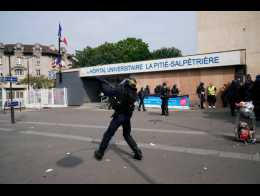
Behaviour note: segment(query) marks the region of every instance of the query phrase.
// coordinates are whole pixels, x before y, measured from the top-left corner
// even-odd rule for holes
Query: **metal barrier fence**
[[[54,88],[52,89],[37,89],[26,91],[25,92],[25,107],[28,108],[46,108],[63,107],[67,107],[67,89],[65,88]]]

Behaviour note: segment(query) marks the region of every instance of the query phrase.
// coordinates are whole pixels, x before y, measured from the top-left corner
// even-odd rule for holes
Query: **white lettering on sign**
[[[133,62],[117,64],[113,64],[97,66],[82,68],[80,70],[80,77],[107,75],[122,74],[137,73],[152,72],[177,70],[188,69],[203,68],[223,66],[228,66],[241,64],[241,50],[235,51],[214,53],[202,55],[198,55],[182,57],[154,60],[143,61],[137,62]]]

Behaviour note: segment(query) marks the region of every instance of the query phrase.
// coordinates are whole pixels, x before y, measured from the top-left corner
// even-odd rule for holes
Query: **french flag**
[[[61,34],[62,28],[60,24],[59,22],[58,33],[59,39],[61,36]]]
[[[66,46],[68,46],[68,42],[65,36],[62,41]]]

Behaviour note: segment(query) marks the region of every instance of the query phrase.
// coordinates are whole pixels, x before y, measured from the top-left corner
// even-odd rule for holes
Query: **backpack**
[[[118,113],[128,113],[133,111],[135,107],[135,103],[137,99],[137,89],[133,89],[130,87],[126,85],[120,85],[119,88],[120,94],[118,97],[114,97],[114,102],[113,100],[114,105],[112,105],[112,108]]]

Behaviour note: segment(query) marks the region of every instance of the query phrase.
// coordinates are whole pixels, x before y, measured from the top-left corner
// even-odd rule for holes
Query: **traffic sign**
[[[18,101],[14,101],[12,102],[7,102],[7,107],[14,107],[19,105],[19,102]]]
[[[0,82],[4,83],[5,82],[17,82],[18,78],[16,77],[12,77],[8,76],[6,77],[0,77]]]
[[[6,78],[5,76],[5,81],[8,82],[17,82],[17,77],[13,77],[7,76]]]

